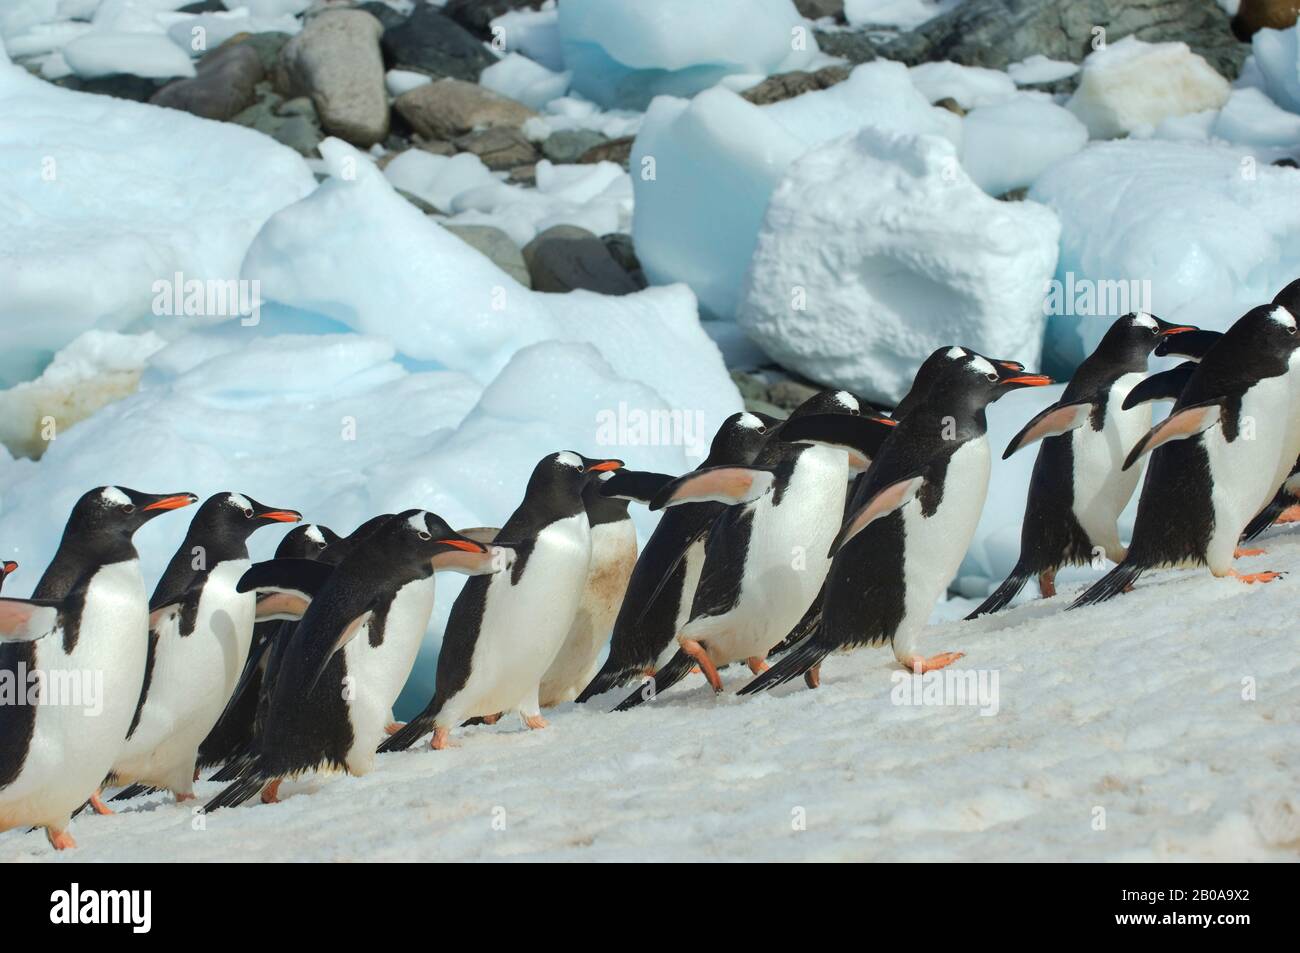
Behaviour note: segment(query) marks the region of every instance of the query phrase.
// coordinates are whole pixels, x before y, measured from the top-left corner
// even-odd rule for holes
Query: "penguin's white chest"
[[[61,828],[72,811],[80,806],[108,773],[125,737],[138,701],[147,657],[148,601],[137,559],[101,567],[87,588],[77,642],[71,652],[64,651],[62,631],[57,631],[36,642],[34,664],[44,680],[29,749],[20,775],[0,793],[0,829],[17,824],[52,824]]]
[[[1101,546],[1112,559],[1119,557],[1120,544],[1116,526],[1118,518],[1135,490],[1142,472],[1142,466],[1121,469],[1126,456],[1151,427],[1152,409],[1150,402],[1124,411],[1122,402],[1145,375],[1137,373],[1120,376],[1112,386],[1108,397],[1103,425],[1100,431],[1093,430],[1090,420],[1071,432],[1071,444],[1073,463],[1073,512],[1080,525],[1095,545]]]
[[[685,634],[706,644],[711,658],[718,666],[754,656],[762,657],[790,632],[816,597],[830,567],[829,548],[842,524],[849,471],[846,451],[814,446],[800,454],[779,502],[772,491],[753,504],[753,518],[737,604],[723,615],[693,619],[685,628]]]
[[[173,614],[162,620],[156,628],[157,647],[148,695],[136,730],[127,741],[114,767],[121,781],[136,780],[185,790],[190,782],[197,748],[219,718],[238,681],[251,644],[256,602],[255,593],[238,593],[235,586],[251,564],[248,558],[222,561],[208,574],[199,599],[192,632],[182,636],[180,615]]]
[[[522,707],[535,707],[541,678],[558,654],[569,631],[583,593],[591,551],[589,524],[585,512],[551,523],[539,533],[518,582],[513,584],[510,570],[493,575],[488,589],[480,627],[473,649],[470,674],[465,685],[444,708],[444,713],[464,712],[456,718],[493,714]]]

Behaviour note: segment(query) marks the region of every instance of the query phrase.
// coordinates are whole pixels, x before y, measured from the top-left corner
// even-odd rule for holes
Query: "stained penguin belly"
[[[237,683],[251,644],[256,601],[255,593],[237,593],[235,586],[250,564],[248,560],[230,560],[215,567],[205,583],[195,615],[194,630],[182,637],[179,618],[173,617],[160,624],[158,643],[148,696],[135,732],[126,740],[113,768],[119,782],[145,782],[187,794],[191,788],[196,751],[221,714]]]
[[[915,653],[916,637],[925,626],[938,600],[943,596],[956,574],[973,537],[986,499],[990,469],[989,451],[986,437],[981,437],[965,443],[953,453],[944,476],[942,497],[931,516],[923,515],[923,498],[919,495],[903,507],[904,531],[903,572],[904,585],[903,616],[893,635],[895,657],[904,662]]]
[[[756,505],[737,604],[724,614],[696,618],[684,627],[683,634],[701,641],[716,666],[754,657],[762,658],[792,630],[818,594],[831,562],[826,554],[842,523],[848,472],[846,452],[818,447],[801,453],[779,504],[770,493]]]
[[[482,622],[473,648],[469,675],[464,686],[443,705],[434,722],[440,727],[455,727],[467,718],[511,711],[533,703],[543,675],[558,654],[577,610],[590,556],[589,530],[585,513],[555,523],[541,531],[517,585],[511,586],[509,573],[497,574],[488,591]]]
[[[36,643],[35,665],[49,680],[90,689],[78,700],[83,704],[44,704],[37,706],[31,745],[22,770],[12,783],[0,792],[0,830],[21,824],[61,826],[98,786],[110,769],[135,712],[145,668],[148,624],[147,597],[137,561],[131,560],[102,568],[87,590],[77,643],[71,653],[64,652],[62,632],[52,633]],[[48,698],[58,701],[52,684]],[[71,694],[62,701],[78,701]]]
[[[635,528],[629,519],[591,527],[591,556],[581,598],[572,623],[563,645],[541,681],[540,702],[544,708],[575,699],[597,673],[599,656],[607,643],[636,561],[637,552]]]
[[[1116,562],[1124,556],[1118,535],[1117,520],[1136,489],[1143,467],[1136,465],[1126,471],[1121,468],[1127,455],[1152,425],[1152,409],[1149,403],[1127,410],[1122,409],[1123,400],[1144,375],[1132,374],[1123,376],[1112,386],[1107,403],[1105,423],[1101,432],[1094,431],[1088,423],[1072,432],[1073,478],[1074,496],[1072,506],[1075,517],[1094,545],[1102,547],[1107,557]]]

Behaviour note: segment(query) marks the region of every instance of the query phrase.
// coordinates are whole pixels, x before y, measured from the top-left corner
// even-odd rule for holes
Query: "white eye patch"
[[[231,493],[227,500],[234,506],[244,511],[251,510],[252,506],[251,502],[247,498],[240,494],[236,493]]]
[[[567,451],[561,451],[556,456],[557,463],[577,469],[582,469],[583,465],[582,460],[574,453]]]
[[[1150,315],[1144,312],[1138,312],[1133,319],[1133,324],[1141,326],[1154,331],[1157,327],[1155,319]]]
[[[977,355],[972,355],[970,362],[970,366],[972,370],[982,375],[997,375],[997,371],[988,361]]]
[[[736,425],[743,428],[754,430],[762,429],[764,426],[763,422],[757,417],[749,413],[742,413],[737,420]]]
[[[321,531],[315,524],[311,524],[306,527],[304,535],[313,542],[320,544],[325,544],[326,540]]]
[[[118,505],[129,505],[131,502],[130,498],[120,489],[114,486],[108,486],[101,492],[101,496],[107,503]]]
[[[946,352],[946,356],[950,359],[955,361],[964,359],[967,355],[966,349],[956,346],[951,348]]]

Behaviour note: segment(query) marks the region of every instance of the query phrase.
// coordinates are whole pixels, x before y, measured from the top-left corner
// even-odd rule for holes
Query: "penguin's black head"
[[[1159,346],[1175,335],[1199,331],[1194,326],[1170,323],[1146,312],[1130,312],[1117,319],[1106,332],[1096,351],[1106,362],[1115,366],[1131,368],[1135,371],[1145,370],[1148,357]],[[1178,353],[1176,346],[1166,345],[1166,353]]]
[[[88,539],[100,538],[129,541],[137,530],[152,519],[169,511],[191,505],[199,499],[192,493],[149,494],[118,486],[103,486],[88,491],[75,503],[66,531]]]
[[[794,419],[815,414],[846,414],[854,416],[872,412],[871,406],[847,390],[830,389],[821,391],[809,397],[792,411],[788,419]]]
[[[1300,344],[1300,336],[1297,332],[1297,316],[1289,309],[1279,304],[1270,304],[1254,308],[1236,322],[1227,333],[1238,339],[1248,335],[1251,346],[1261,354],[1279,358],[1284,361],[1289,360],[1291,354]]]
[[[1283,288],[1274,298],[1272,303],[1286,308],[1292,315],[1300,316],[1300,279],[1296,279]]]
[[[295,558],[318,559],[327,547],[339,541],[340,537],[327,527],[321,524],[303,524],[293,528],[282,538],[275,552],[275,558]]]
[[[954,360],[954,351],[967,349],[947,346],[935,349],[918,368],[908,392],[895,408],[892,414],[893,419],[901,421],[927,396],[935,383],[943,379],[949,374]],[[1005,370],[1019,372],[1024,370],[1024,364],[1011,360],[996,360],[991,362]]]
[[[201,504],[191,523],[189,534],[197,543],[221,543],[242,544],[256,529],[278,523],[298,522],[302,515],[296,511],[266,506],[243,494],[222,491],[210,497]]]
[[[605,478],[609,474],[623,466],[623,461],[615,459],[592,459],[572,451],[560,451],[544,457],[535,467],[528,488],[528,495],[532,496],[535,491],[539,493],[559,493],[580,498],[584,488],[591,481]]]
[[[590,527],[629,519],[628,510],[630,501],[627,497],[609,496],[602,493],[602,484],[608,488],[608,484],[598,480],[592,480],[587,483],[582,492],[582,498]]]
[[[1014,361],[988,358],[967,348],[955,346],[946,351],[946,363],[940,368],[925,400],[942,413],[944,402],[951,402],[953,413],[963,408],[973,411],[978,411],[1012,390],[1034,386],[1043,386],[1053,383],[1052,379],[1043,375],[1025,373],[1022,365]]]
[[[386,550],[419,568],[421,576],[437,571],[453,571],[476,575],[508,569],[513,562],[514,551],[506,547],[482,543],[455,531],[438,515],[425,510],[413,509],[398,514],[386,523],[382,531]]]
[[[704,466],[745,465],[752,463],[768,436],[781,423],[779,419],[763,414],[751,412],[740,412],[727,417],[720,426],[713,439]]]

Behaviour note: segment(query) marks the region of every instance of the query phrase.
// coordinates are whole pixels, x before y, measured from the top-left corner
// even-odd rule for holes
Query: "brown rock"
[[[310,95],[325,130],[359,146],[366,147],[383,140],[388,133],[389,115],[387,95],[384,83],[384,67],[379,45],[382,26],[376,18],[361,10],[326,10],[308,21],[302,32],[289,41],[281,51],[277,72],[277,85],[286,96]]]
[[[1282,30],[1287,29],[1294,25],[1300,12],[1300,0],[1242,0],[1238,10],[1232,21],[1232,28],[1235,35],[1244,42],[1248,42],[1257,31],[1265,28]]]
[[[444,78],[415,88],[400,95],[394,102],[394,109],[425,139],[454,139],[475,130],[496,126],[519,127],[537,113],[522,104],[470,82],[449,78]]]
[[[848,77],[850,69],[844,66],[829,66],[815,72],[797,71],[774,75],[739,94],[748,101],[757,105],[763,105],[781,101],[809,92],[821,90],[837,84]]]
[[[488,168],[494,171],[502,171],[533,163],[538,159],[538,153],[532,143],[516,128],[494,126],[486,129],[470,133],[455,140],[456,147],[461,151],[476,154]]]
[[[151,97],[151,104],[185,111],[204,118],[223,121],[229,120],[255,101],[257,84],[263,79],[264,73],[261,59],[252,47],[245,45],[223,45],[204,56],[196,66],[196,77],[177,80],[166,85]]]
[[[577,163],[592,164],[603,161],[612,161],[627,169],[635,136],[626,136],[602,143],[586,151],[577,159]]]

